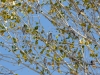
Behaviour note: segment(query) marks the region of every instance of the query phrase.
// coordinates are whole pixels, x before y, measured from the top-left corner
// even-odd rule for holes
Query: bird
[[[23,25],[22,30],[23,34],[25,34],[27,29],[27,25]]]
[[[95,61],[91,60],[91,61],[90,65],[94,68],[96,68]]]
[[[92,59],[91,61],[91,65],[95,65],[95,63]]]
[[[37,4],[36,11],[36,15],[38,11],[38,6]]]
[[[100,0],[99,0],[97,4],[100,6]]]
[[[46,56],[43,61],[45,66],[46,66],[47,61]]]
[[[78,15],[80,15],[83,11],[84,13],[84,9],[82,9],[79,13]]]
[[[51,42],[52,40],[52,33],[49,33],[48,36],[48,42]]]
[[[40,5],[38,3],[36,6],[36,15],[39,10],[40,8]]]

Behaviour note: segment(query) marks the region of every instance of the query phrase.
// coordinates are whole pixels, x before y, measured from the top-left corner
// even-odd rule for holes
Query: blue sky
[[[34,74],[34,75],[39,75],[38,73],[32,71],[29,69],[25,67],[21,69],[19,69],[19,67],[21,68],[22,65],[21,64],[19,66],[15,64],[11,64],[5,61],[5,60],[0,60],[0,65],[2,65],[8,68],[11,70],[15,71],[15,73],[18,73],[18,75],[33,75]],[[58,33],[56,32],[55,27],[51,24],[51,22],[46,19],[46,18],[39,14],[40,15],[40,21],[42,25],[43,26],[47,36],[49,32],[49,31],[53,33],[53,38],[55,39],[56,38],[56,36]],[[3,48],[2,47],[0,47],[0,52],[1,54],[11,54],[13,58],[14,57],[14,55]],[[89,59],[89,60],[87,60],[88,57],[89,57],[88,52],[86,51],[86,56],[87,58],[85,58],[86,59],[86,61],[90,62],[90,61],[92,58]],[[39,20],[38,17],[35,16],[38,16],[38,14],[37,15],[33,15],[34,16],[34,20],[38,21]],[[53,75],[61,75],[61,74],[57,74],[56,72],[53,73]],[[69,23],[70,25],[73,25],[72,21],[69,21]],[[45,9],[50,9],[48,8],[49,6],[48,7],[47,6],[44,7]],[[27,22],[27,18],[24,19],[25,22]],[[35,23],[33,23],[33,28],[35,26]],[[2,59],[6,59],[6,58],[0,57],[0,58],[2,58]],[[12,61],[11,59],[7,59],[7,60]],[[3,39],[0,39],[1,41],[3,41]],[[80,7],[81,10],[83,7]],[[95,37],[99,37],[95,35]],[[23,33],[20,31],[21,33]],[[40,43],[42,45],[42,43]],[[87,11],[84,11],[87,12]],[[21,24],[20,25],[22,26]],[[88,14],[89,15],[89,14]],[[30,15],[31,16],[31,15]],[[14,35],[13,35],[14,36]],[[46,37],[47,38],[47,37]],[[86,49],[87,50],[87,49]],[[19,69],[19,70],[18,69]]]
[[[27,67],[23,67],[21,64],[18,66],[18,64],[12,64],[12,63],[9,63],[5,61],[6,60],[6,58],[3,58],[4,60],[2,60],[0,61],[0,65],[4,66],[10,70],[14,71],[15,73],[18,73],[18,75],[33,75],[34,74],[34,75],[40,75],[38,73],[34,72],[27,68]],[[40,18],[41,20],[40,21],[41,21],[41,24],[44,26],[45,31],[47,33],[48,36],[49,30],[50,32],[53,32],[53,35],[55,35],[55,32],[53,30],[54,29],[53,25],[45,17],[43,17],[42,14]],[[5,48],[0,47],[0,52],[1,54],[8,55],[8,54],[14,56],[13,53],[8,52],[8,50],[6,50]],[[34,17],[34,20],[38,20],[37,17]],[[10,59],[7,59],[8,61],[14,61]],[[9,73],[9,71],[6,73],[5,72],[2,72],[6,74]],[[1,41],[3,41],[3,39],[0,39]],[[6,69],[4,71],[6,70]],[[36,15],[35,15],[36,16]],[[2,58],[2,57],[1,57]]]

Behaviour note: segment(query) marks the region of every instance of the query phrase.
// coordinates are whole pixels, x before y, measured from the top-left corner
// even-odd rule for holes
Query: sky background
[[[2,65],[9,69],[16,72],[15,73],[18,73],[18,75],[33,75],[34,74],[34,75],[40,75],[38,73],[34,72],[27,68],[27,67],[21,68],[20,70],[19,67],[21,67],[22,65],[20,65],[18,66],[18,64],[16,65],[16,64],[11,64],[5,61],[6,58],[0,57],[1,60],[0,60],[0,65]],[[49,31],[53,33],[53,38],[55,39],[56,35],[59,34],[56,32],[55,27],[50,23],[51,22],[46,19],[46,18],[39,14],[40,15],[40,21],[42,25],[44,27],[47,36],[48,35]],[[13,58],[13,54],[7,51],[5,48],[0,47],[0,52],[1,54],[7,54],[7,55],[9,54],[12,55]],[[86,51],[87,53],[85,53],[86,55],[85,57],[87,57],[85,58],[87,62],[88,61],[89,63],[92,58],[89,59],[89,60],[86,59],[87,58],[90,56],[88,55],[88,51]],[[38,14],[32,15],[32,16],[34,16],[34,20],[37,20],[38,21],[38,17],[37,16],[38,16]],[[63,74],[59,74],[55,72],[53,73],[53,75],[63,75]],[[49,10],[49,6],[45,6],[44,9]],[[73,26],[73,23],[71,21],[69,21],[69,24]],[[27,18],[24,19],[25,22],[27,21]],[[2,41],[4,39],[0,38],[0,41]],[[83,7],[80,7],[80,9],[83,9]],[[11,59],[6,59],[12,61]],[[95,37],[99,37],[95,35]],[[100,72],[97,70],[96,72]],[[34,24],[33,24],[33,27],[34,27]],[[4,70],[4,73],[6,74]],[[87,11],[85,11],[87,13]],[[87,14],[88,16],[89,14]],[[4,59],[3,61],[2,59]],[[66,5],[66,2],[65,5]],[[22,26],[22,25],[20,24]],[[73,12],[73,11],[72,11]],[[31,16],[31,15],[30,16]],[[42,43],[41,43],[42,44]],[[87,50],[87,49],[86,49]],[[19,70],[18,70],[19,69]],[[94,71],[94,70],[93,70]],[[95,73],[95,72],[94,73]]]
[[[21,64],[18,66],[18,64],[12,64],[12,63],[9,63],[7,61],[5,61],[6,58],[0,57],[0,58],[3,58],[4,60],[2,60],[0,61],[0,65],[4,66],[10,70],[14,71],[15,73],[17,73],[18,75],[33,75],[34,74],[34,75],[40,75],[38,73],[34,72],[27,68],[27,67],[24,67]],[[47,33],[48,36],[49,30],[50,32],[53,32],[53,35],[55,35],[57,33],[54,31],[54,26],[44,16],[40,15],[40,21],[41,21],[41,23],[44,26],[45,32]],[[8,50],[5,49],[5,48],[0,47],[0,52],[2,54],[15,56],[12,53],[8,52]],[[2,72],[6,74],[9,73],[5,68]],[[38,20],[38,18],[36,16],[38,15],[35,15],[34,20]],[[9,60],[12,61],[11,59],[7,59],[9,61]],[[3,41],[3,39],[0,39],[1,41]],[[59,75],[59,74],[56,73],[53,73]],[[5,73],[6,70],[7,72]],[[22,67],[21,66],[22,66]],[[19,68],[20,67],[20,68]]]

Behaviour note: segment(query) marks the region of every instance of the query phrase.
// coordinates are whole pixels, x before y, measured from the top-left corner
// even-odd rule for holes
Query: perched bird
[[[48,42],[51,42],[52,40],[52,33],[49,33],[48,36]]]
[[[46,56],[43,61],[45,66],[46,66],[47,61]]]
[[[83,11],[84,13],[84,9],[82,9],[79,13],[78,15],[80,15]]]
[[[91,61],[90,65],[94,68],[96,68],[95,61],[91,60]]]
[[[24,35],[25,34],[27,29],[27,25],[25,25],[22,27],[22,31]]]
[[[37,13],[40,9],[40,7],[39,2],[36,6],[36,15]]]
[[[91,65],[95,65],[95,63],[92,59],[91,61]]]
[[[97,4],[100,6],[100,0],[99,0]]]
[[[36,15],[39,9],[39,3],[36,7]]]

